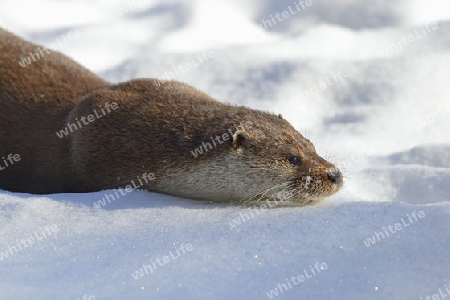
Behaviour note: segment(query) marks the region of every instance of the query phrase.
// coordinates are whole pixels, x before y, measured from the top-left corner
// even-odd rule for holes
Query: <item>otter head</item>
[[[239,164],[237,177],[242,179],[244,184],[247,188],[242,190],[245,195],[240,202],[247,203],[255,203],[266,200],[276,202],[280,205],[301,205],[320,200],[337,192],[343,186],[343,177],[338,168],[318,155],[313,144],[299,133],[286,121],[281,117],[253,110],[247,117],[253,121],[246,121],[247,127],[240,126],[233,136],[232,147],[229,152],[229,160],[236,160]]]

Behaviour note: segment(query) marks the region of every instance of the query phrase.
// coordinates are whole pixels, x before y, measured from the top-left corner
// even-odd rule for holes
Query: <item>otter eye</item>
[[[288,158],[288,160],[290,164],[292,167],[296,167],[300,165],[301,164],[301,160],[299,156],[292,156]]]

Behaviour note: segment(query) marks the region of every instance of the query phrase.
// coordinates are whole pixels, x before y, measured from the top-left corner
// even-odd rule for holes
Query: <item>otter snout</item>
[[[338,170],[335,170],[327,172],[327,177],[332,183],[333,184],[339,184],[341,181],[341,172]]]

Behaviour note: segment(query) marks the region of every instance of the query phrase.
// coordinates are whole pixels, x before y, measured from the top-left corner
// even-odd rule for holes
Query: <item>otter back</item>
[[[107,86],[108,83],[99,78],[94,74],[69,58],[57,52],[47,53],[42,46],[32,44],[0,28],[0,160],[1,164],[0,177],[0,188],[15,191],[35,193],[44,193],[61,192],[66,190],[65,185],[72,185],[69,181],[70,166],[68,160],[69,139],[59,139],[55,133],[64,128],[66,117],[74,105],[85,95],[96,89]],[[20,160],[12,165],[8,158],[9,154],[20,155]],[[19,64],[24,59],[30,59],[30,65]]]

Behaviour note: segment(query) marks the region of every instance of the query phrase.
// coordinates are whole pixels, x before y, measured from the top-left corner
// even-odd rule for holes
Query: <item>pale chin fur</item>
[[[231,202],[236,203],[245,202],[259,194],[266,189],[270,189],[274,186],[275,178],[277,178],[278,173],[274,171],[264,170],[260,168],[250,168],[243,162],[236,159],[236,157],[217,156],[213,161],[198,161],[198,166],[189,166],[187,170],[171,172],[169,176],[164,176],[164,180],[160,180],[155,189],[168,191],[169,190],[175,191],[174,195],[187,198],[218,202]],[[260,178],[265,178],[264,182]]]
[[[318,194],[319,186],[303,184],[295,187],[295,183],[288,179],[280,182],[280,170],[267,168],[249,167],[244,160],[237,159],[236,156],[219,155],[212,160],[198,160],[196,165],[183,166],[183,170],[173,170],[155,185],[155,189],[175,196],[206,201],[234,203],[240,205],[257,205],[269,201],[277,207],[284,206],[301,206],[319,201],[335,192],[334,190]]]

